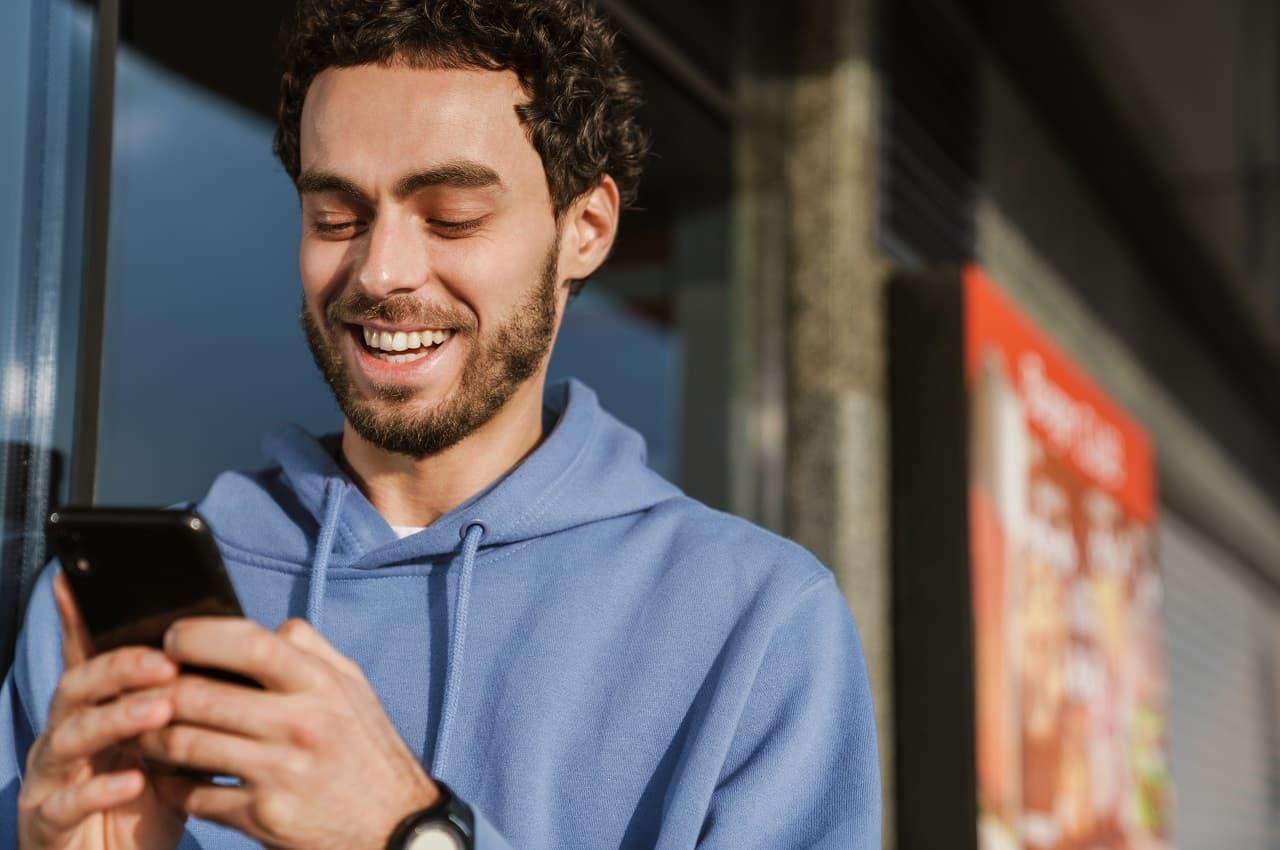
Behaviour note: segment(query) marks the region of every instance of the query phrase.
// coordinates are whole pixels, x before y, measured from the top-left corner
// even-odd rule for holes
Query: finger
[[[100,706],[86,707],[69,715],[64,722],[50,729],[45,755],[54,766],[90,757],[111,746],[134,737],[144,732],[164,726],[171,719],[172,707],[169,700],[153,692],[129,696]]]
[[[200,726],[261,740],[283,740],[287,738],[294,718],[286,702],[287,698],[279,694],[221,682],[199,675],[182,675],[171,685],[169,692],[173,707],[172,722]]]
[[[168,804],[190,815],[224,824],[252,836],[254,831],[250,816],[253,790],[243,786],[224,786],[178,776],[154,777],[158,795]]]
[[[64,667],[69,668],[81,663],[94,654],[92,643],[65,576],[62,572],[58,571],[53,580],[53,589],[56,606],[62,626],[62,646]]]
[[[293,618],[288,620],[277,629],[277,633],[298,648],[318,657],[332,666],[345,675],[363,680],[364,674],[361,668],[353,661],[342,654],[306,621],[298,618]]]
[[[363,671],[355,662],[343,655],[326,640],[317,630],[304,620],[294,618],[287,621],[278,629],[278,633],[299,648],[315,657],[340,674],[338,682],[347,697],[369,717],[383,716],[385,711],[380,700],[365,676]],[[293,734],[293,741],[298,741],[297,736]]]
[[[138,748],[149,759],[170,765],[217,775],[236,776],[247,782],[260,783],[279,771],[299,768],[297,760],[304,757],[297,751],[266,742],[186,724],[171,724],[160,729],[145,732],[137,737]]]
[[[125,692],[162,684],[178,676],[178,667],[162,652],[144,647],[123,647],[97,656],[68,670],[63,676],[54,700],[57,711],[68,711],[84,704],[95,704],[115,697]]]
[[[251,621],[240,617],[201,617],[183,619],[170,626],[165,636],[164,648],[170,658],[180,663],[214,668],[241,674],[257,681],[269,690],[291,692],[310,690],[321,684],[322,672],[314,658],[278,635]]]
[[[83,783],[61,789],[48,797],[39,808],[39,818],[55,832],[64,832],[77,826],[88,816],[131,801],[141,794],[145,786],[145,777],[137,769],[96,776]]]
[[[278,629],[278,633],[304,651],[314,656],[340,674],[339,681],[348,697],[356,700],[369,712],[382,713],[381,703],[364,674],[363,670],[352,660],[343,655],[306,621],[295,618],[287,621]]]

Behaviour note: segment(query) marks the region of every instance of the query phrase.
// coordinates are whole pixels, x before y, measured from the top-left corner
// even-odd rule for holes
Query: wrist
[[[474,845],[474,818],[469,806],[454,794],[448,786],[441,782],[433,782],[435,801],[410,813],[397,824],[386,843],[386,850],[423,850],[427,848],[451,848],[455,850],[471,850]]]
[[[370,850],[384,850],[388,847],[390,838],[403,821],[415,814],[438,804],[441,794],[435,783],[424,772],[421,776],[401,785],[399,792],[385,797],[385,805],[370,811],[376,814],[376,822],[366,825],[364,835],[372,839],[368,845],[360,844]]]
[[[435,806],[439,803],[443,796],[440,788],[435,781],[424,777],[424,781],[420,785],[411,801],[409,806],[399,813],[399,818],[402,819],[412,813]]]

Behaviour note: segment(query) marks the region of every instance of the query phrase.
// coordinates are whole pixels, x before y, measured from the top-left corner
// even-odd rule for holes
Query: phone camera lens
[[[82,575],[87,575],[91,573],[92,567],[88,559],[84,557],[78,557],[74,563],[74,568],[76,572]]]
[[[81,539],[81,533],[78,531],[72,531],[69,536],[72,542],[79,543]]]

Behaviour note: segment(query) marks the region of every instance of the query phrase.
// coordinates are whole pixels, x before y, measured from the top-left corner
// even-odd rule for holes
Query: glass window
[[[339,415],[308,354],[297,318],[301,295],[297,264],[300,219],[296,191],[270,152],[274,124],[154,62],[126,43],[118,53],[106,317],[97,488],[98,499],[108,504],[165,504],[200,497],[219,471],[260,465],[259,441],[274,425],[292,421],[316,431],[334,430]]]
[[[68,0],[14,0],[0,5],[0,102],[7,120],[0,122],[0,667],[7,667],[22,605],[35,574],[44,563],[43,524],[48,512],[65,494],[73,406],[89,99],[91,11]]]

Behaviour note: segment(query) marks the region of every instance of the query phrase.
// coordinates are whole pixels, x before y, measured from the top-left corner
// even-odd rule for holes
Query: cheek
[[[487,328],[504,324],[519,307],[527,301],[530,292],[539,284],[551,238],[543,239],[478,240],[464,250],[438,251],[434,265],[440,280],[461,300],[468,304],[479,318],[481,333]]]
[[[345,243],[303,239],[299,253],[299,269],[304,292],[309,302],[324,303],[342,287],[342,270],[346,253]]]

